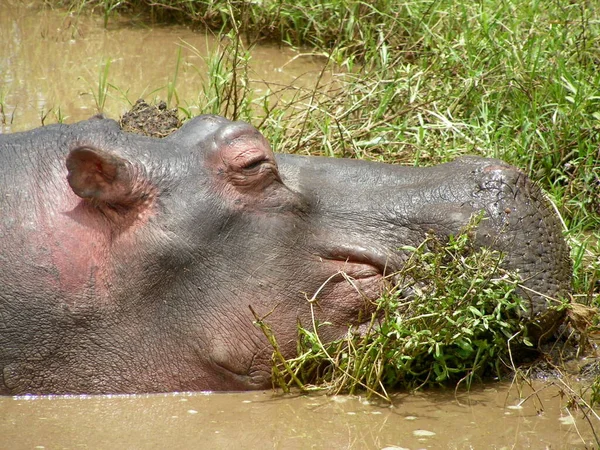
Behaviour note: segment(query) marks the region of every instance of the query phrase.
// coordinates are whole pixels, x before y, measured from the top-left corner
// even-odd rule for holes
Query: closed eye
[[[244,170],[248,170],[250,171],[259,168],[262,164],[262,163],[266,161],[266,159],[256,159],[255,161],[251,161],[249,164],[244,166]]]

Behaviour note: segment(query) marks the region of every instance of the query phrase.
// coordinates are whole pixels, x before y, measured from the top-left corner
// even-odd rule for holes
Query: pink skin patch
[[[135,243],[135,234],[155,214],[154,203],[156,191],[145,178],[137,176],[129,177],[130,185],[125,191],[136,193],[135,197],[128,196],[129,203],[125,205],[111,204],[95,197],[89,198],[82,198],[74,193],[67,182],[67,171],[62,168],[63,172],[55,179],[64,181],[64,185],[52,204],[40,200],[40,207],[36,208],[37,231],[30,235],[30,241],[38,248],[43,250],[43,259],[50,259],[44,265],[52,267],[52,279],[56,289],[65,294],[62,298],[67,299],[73,304],[84,295],[98,299],[109,298],[113,268],[115,264],[114,255],[118,252],[120,265],[127,264],[122,259],[136,254]],[[92,173],[97,170],[93,164],[85,164],[83,170]],[[85,184],[86,174],[79,175],[82,180],[79,184]],[[94,180],[94,175],[86,178]],[[97,181],[91,184],[99,185]]]
[[[85,211],[94,207],[82,204],[83,200],[69,190],[52,205],[46,204],[36,209],[37,230],[29,235],[30,247],[43,250],[43,258],[50,260],[40,264],[54,268],[52,280],[54,288],[65,294],[62,298],[74,301],[80,296],[86,293],[101,296],[106,293],[106,267],[109,250],[108,234],[109,230],[105,222],[95,214]]]

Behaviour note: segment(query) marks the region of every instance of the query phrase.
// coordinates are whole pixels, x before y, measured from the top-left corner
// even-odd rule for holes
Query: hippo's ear
[[[82,198],[99,200],[108,203],[125,205],[133,203],[140,197],[134,194],[135,178],[132,168],[128,161],[104,151],[88,147],[78,147],[70,152],[66,160],[66,166],[68,170],[67,180],[75,194]]]

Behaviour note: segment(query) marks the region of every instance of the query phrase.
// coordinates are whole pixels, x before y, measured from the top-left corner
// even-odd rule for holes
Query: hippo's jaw
[[[369,320],[368,312],[374,310],[375,302],[381,294],[385,277],[385,268],[359,262],[352,261],[349,257],[345,260],[321,260],[318,266],[324,275],[331,273],[312,295],[307,295],[308,302],[321,302],[322,308],[330,308],[336,312],[332,320],[339,322],[342,317],[346,317],[347,321],[345,325],[349,325]],[[339,314],[346,309],[346,314]]]

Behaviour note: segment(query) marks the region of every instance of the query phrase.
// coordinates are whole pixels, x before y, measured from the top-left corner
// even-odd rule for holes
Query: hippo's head
[[[521,172],[497,160],[466,158],[433,168],[421,169],[349,160],[273,154],[265,138],[251,125],[214,116],[199,116],[163,140],[123,133],[112,120],[95,120],[8,136],[0,145],[5,155],[22,145],[21,151],[32,151],[32,165],[18,173],[45,169],[23,189],[31,194],[2,205],[3,209],[19,209],[11,217],[25,224],[19,227],[5,217],[2,225],[20,237],[0,243],[1,249],[11,248],[17,263],[1,259],[0,322],[0,357],[6,392],[143,392],[185,390],[231,390],[269,387],[271,346],[254,324],[253,312],[267,319],[285,355],[294,354],[297,322],[308,328],[319,322],[322,339],[341,338],[350,326],[359,327],[367,322],[388,275],[401,268],[405,257],[400,246],[419,244],[430,230],[445,236],[459,231],[474,213],[483,210],[486,216],[477,237],[481,245],[493,245],[507,253],[506,265],[520,270],[532,292],[553,296],[569,288],[570,272],[567,250],[554,217],[541,194]],[[529,298],[532,317],[546,307],[535,294]]]

